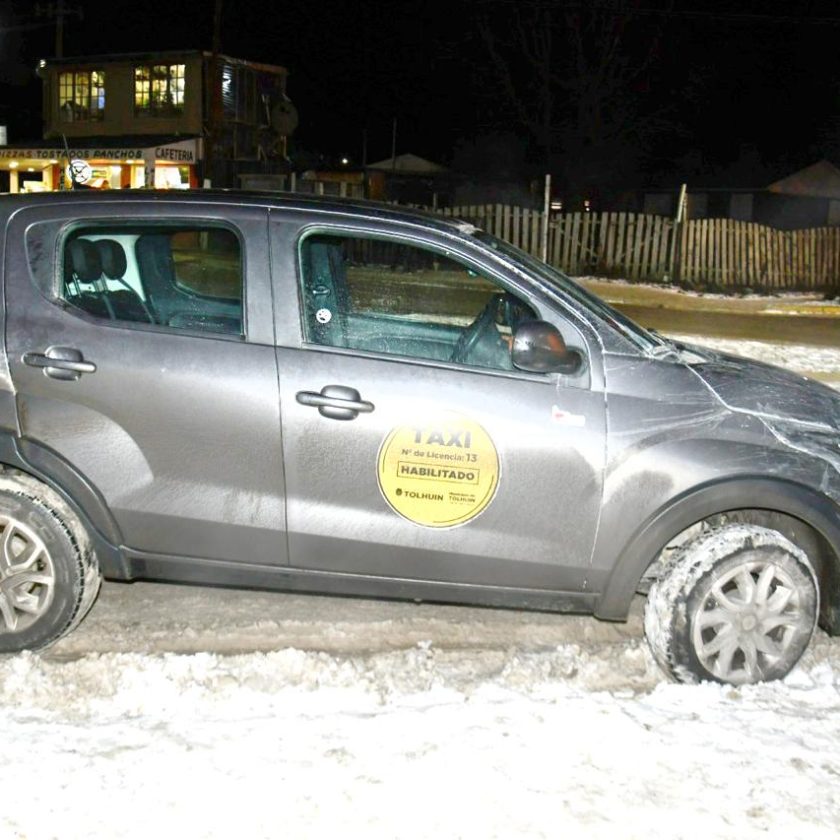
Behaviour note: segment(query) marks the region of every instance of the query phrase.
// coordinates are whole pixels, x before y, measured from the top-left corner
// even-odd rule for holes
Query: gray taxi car
[[[647,593],[645,630],[656,659],[676,679],[743,683],[783,677],[799,660],[819,622],[830,633],[840,632],[840,393],[780,369],[671,342],[632,323],[560,273],[466,223],[368,203],[261,194],[117,192],[0,197],[3,330],[0,379],[0,651],[44,648],[71,630],[91,607],[102,575],[115,580],[154,579],[590,613],[601,619],[624,620],[636,593]]]

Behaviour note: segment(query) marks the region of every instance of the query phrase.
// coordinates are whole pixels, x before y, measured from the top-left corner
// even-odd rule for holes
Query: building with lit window
[[[286,94],[287,71],[283,67],[251,62],[202,51],[175,51],[41,60],[38,71],[43,83],[43,140],[0,147],[0,169],[11,192],[59,190],[70,186],[71,168],[76,181],[92,188],[188,188],[209,181],[215,186],[235,186],[241,173],[270,173],[284,170],[287,138],[296,125],[296,113]]]

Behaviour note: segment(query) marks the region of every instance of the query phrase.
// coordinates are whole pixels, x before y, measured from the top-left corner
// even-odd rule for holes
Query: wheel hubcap
[[[52,603],[55,587],[55,573],[52,560],[43,542],[28,526],[10,517],[0,515],[0,612],[0,631],[22,631],[29,627],[43,615]]]
[[[799,655],[809,639],[814,621],[804,602],[805,595],[789,573],[770,559],[748,560],[713,579],[693,618],[692,639],[694,649],[703,667],[720,680],[731,683],[751,683],[766,679],[770,671],[783,659]]]

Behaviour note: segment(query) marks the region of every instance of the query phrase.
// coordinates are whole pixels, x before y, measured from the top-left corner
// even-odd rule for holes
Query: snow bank
[[[826,299],[821,292],[813,291],[780,290],[770,294],[760,292],[739,290],[728,293],[719,293],[688,289],[668,283],[640,282],[623,278],[610,278],[588,275],[571,277],[575,282],[586,285],[610,286],[649,290],[655,293],[693,298],[731,302],[736,304],[741,301],[777,301],[817,309],[824,308],[830,310],[840,307],[838,299]],[[775,314],[794,315],[798,313],[789,309],[780,309]],[[765,309],[766,314],[774,311]]]
[[[19,838],[278,837],[476,837],[557,836],[673,838],[688,837],[836,837],[840,826],[840,674],[827,661],[837,647],[823,637],[804,665],[786,683],[736,689],[714,685],[682,686],[663,682],[642,643],[633,640],[595,652],[574,644],[533,652],[445,651],[423,644],[409,650],[349,657],[291,650],[237,656],[102,654],[62,663],[27,654],[0,660],[3,807],[0,835]]]

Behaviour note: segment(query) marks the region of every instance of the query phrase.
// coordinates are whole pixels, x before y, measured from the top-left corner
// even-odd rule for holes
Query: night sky
[[[571,172],[569,162],[624,183],[669,185],[687,176],[696,182],[757,185],[825,156],[840,163],[840,5],[830,0],[743,0],[739,2],[595,0],[563,3],[546,0],[451,0],[445,3],[389,2],[224,0],[222,51],[237,57],[284,65],[290,72],[288,91],[301,116],[291,149],[301,160],[316,153],[361,162],[363,130],[367,128],[369,162],[390,156],[392,119],[398,119],[397,152],[410,152],[464,169],[539,172],[549,166]],[[80,0],[85,19],[68,18],[65,31],[65,55],[211,47],[213,2],[123,3]],[[35,2],[0,2],[0,120],[9,125],[9,142],[40,137],[40,84],[33,74],[37,59],[54,54],[54,27],[35,15]],[[531,23],[551,19],[553,83],[541,85],[524,52],[533,47]],[[597,60],[599,49],[616,49],[606,69],[627,68],[604,82],[590,79],[583,94],[574,46],[578,34],[588,40],[585,54]],[[553,100],[551,142],[542,142],[521,117],[548,89]],[[578,112],[587,96],[594,100],[599,132],[609,123],[610,138],[579,131]],[[505,89],[505,74],[513,82],[513,94]]]

